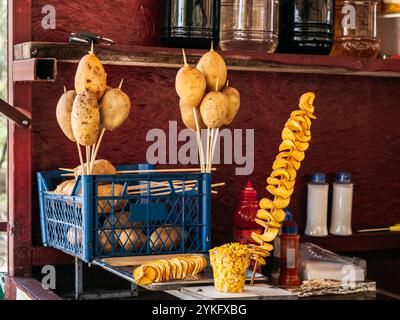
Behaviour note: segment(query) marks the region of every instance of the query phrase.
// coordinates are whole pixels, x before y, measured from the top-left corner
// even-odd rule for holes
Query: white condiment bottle
[[[345,172],[341,172],[336,174],[336,182],[333,183],[332,210],[331,225],[329,230],[331,234],[343,236],[347,236],[352,234],[352,228],[351,224],[352,214],[353,186],[350,173]]]
[[[307,186],[308,191],[307,198],[307,221],[306,225],[305,234],[310,236],[321,237],[328,235],[327,219],[328,211],[328,199],[329,185],[326,181],[326,175],[323,173],[315,173],[311,175],[311,179]]]

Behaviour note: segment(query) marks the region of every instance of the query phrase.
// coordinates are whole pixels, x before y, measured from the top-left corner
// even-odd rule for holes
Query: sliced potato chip
[[[181,279],[184,279],[186,277],[188,270],[188,263],[187,261],[183,259],[179,259],[182,265],[182,272]]]
[[[273,201],[271,201],[271,200],[267,198],[264,198],[260,200],[259,205],[261,209],[272,209],[274,204],[273,205]]]
[[[282,132],[282,140],[288,140],[295,141],[296,139],[294,134],[290,128],[286,127],[285,126]]]
[[[274,204],[276,208],[281,209],[285,209],[290,203],[290,198],[282,198],[278,197],[274,200]]]
[[[277,177],[283,177],[287,179],[287,180],[291,180],[291,177],[287,169],[277,169],[271,172],[270,177],[274,178]]]
[[[259,235],[259,239],[260,239],[264,242],[269,242],[273,241],[278,234],[279,230],[278,228],[274,228],[270,227],[261,235]]]
[[[295,149],[295,145],[294,145],[293,141],[289,140],[283,140],[279,147],[279,151],[290,151],[294,149]]]
[[[295,170],[299,170],[301,166],[301,162],[300,162],[296,160],[292,157],[289,157],[288,160],[292,166]]]
[[[292,167],[292,165],[288,159],[282,158],[277,158],[274,162],[272,168],[274,170],[280,169],[281,168],[286,169],[288,167]]]
[[[300,123],[293,119],[289,119],[284,126],[295,132],[299,132],[303,131],[302,127]]]
[[[294,134],[297,141],[304,142],[309,142],[311,140],[311,136],[308,136],[301,132],[302,133],[296,133]]]
[[[281,222],[285,219],[286,214],[285,213],[282,209],[275,209],[270,212],[270,213],[276,222],[280,223]]]
[[[258,220],[256,217],[255,222],[258,224],[264,227],[265,228],[270,227],[279,228],[281,227],[280,224],[272,220],[268,221],[266,221],[259,219]]]
[[[164,270],[163,279],[161,280],[166,281],[172,280],[171,279],[171,269],[170,265],[168,261],[164,259],[162,259],[159,261],[162,266],[163,266]]]
[[[181,279],[182,277],[182,265],[179,259],[175,258],[174,258],[170,261],[173,261],[175,263],[176,267],[176,278],[174,279]]]

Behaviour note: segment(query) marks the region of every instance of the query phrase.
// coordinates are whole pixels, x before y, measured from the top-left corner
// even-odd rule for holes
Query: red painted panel
[[[346,170],[353,174],[355,184],[353,228],[363,228],[398,223],[400,200],[397,194],[400,187],[400,178],[396,173],[400,169],[399,156],[400,133],[397,127],[400,120],[400,114],[396,105],[400,98],[400,81],[392,78],[380,78],[241,72],[230,72],[229,77],[233,86],[240,90],[242,97],[242,106],[239,114],[231,128],[255,129],[255,170],[251,178],[261,195],[265,195],[265,179],[268,175],[280,141],[280,133],[286,120],[298,102],[298,98],[304,91],[316,91],[315,112],[318,118],[312,125],[313,139],[301,169],[291,205],[302,230],[305,222],[306,186],[308,175],[313,171],[332,172]],[[168,130],[168,120],[178,120],[182,129],[174,84],[175,70],[156,68],[141,68],[106,66],[110,84],[116,86],[122,78],[126,79],[124,87],[134,103],[132,114],[123,127],[112,133],[106,133],[99,155],[116,164],[146,162],[146,148],[151,144],[146,141],[146,133],[153,128]],[[35,84],[33,92],[33,151],[32,160],[33,172],[77,165],[78,158],[75,146],[66,139],[57,125],[55,117],[55,106],[64,84],[71,88],[76,65],[60,64],[58,81],[53,84]],[[232,216],[238,201],[238,196],[248,177],[234,176],[234,165],[222,165],[214,175],[214,181],[225,181],[228,185],[213,199],[213,231],[214,243],[231,240]],[[34,199],[34,223],[38,224],[37,209],[37,200]]]
[[[161,0],[118,0],[108,1],[104,0],[86,1],[79,1],[75,0],[69,1],[56,0],[50,2],[46,0],[33,0],[33,7],[32,17],[33,41],[51,41],[68,42],[68,37],[71,32],[88,31],[95,32],[105,37],[113,39],[117,45],[158,45],[160,41]],[[46,29],[42,28],[42,19],[46,16],[42,12],[42,8],[49,4],[53,5],[56,10],[56,30]]]
[[[9,146],[8,187],[9,225],[10,231],[8,244],[9,264],[8,270],[11,277],[29,275],[31,270],[31,250],[32,242],[31,205],[32,201],[31,194],[31,131],[17,126],[10,121],[8,142]],[[31,0],[16,0],[9,3],[9,29],[10,57],[12,57],[12,50],[13,44],[29,41],[31,40]],[[15,84],[10,80],[9,84],[10,90],[10,104],[24,109],[27,113],[31,112],[31,84]],[[10,64],[10,74],[12,74],[12,64]]]

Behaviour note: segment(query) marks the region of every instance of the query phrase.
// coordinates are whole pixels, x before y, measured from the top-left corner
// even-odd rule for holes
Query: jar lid
[[[289,208],[284,210],[286,214],[285,220],[282,227],[282,233],[285,234],[296,234],[298,233],[298,229],[297,225],[293,219],[293,216]]]
[[[310,182],[313,183],[319,183],[321,184],[326,183],[326,174],[324,173],[315,173],[311,174],[311,177]]]
[[[347,172],[338,172],[340,173],[336,173],[336,182],[339,183],[351,183],[351,174]]]

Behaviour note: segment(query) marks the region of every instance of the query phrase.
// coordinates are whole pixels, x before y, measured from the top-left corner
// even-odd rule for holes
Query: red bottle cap
[[[252,183],[250,180],[247,183],[246,188],[242,190],[241,194],[242,198],[242,200],[252,201],[257,200],[257,191],[253,188]]]

